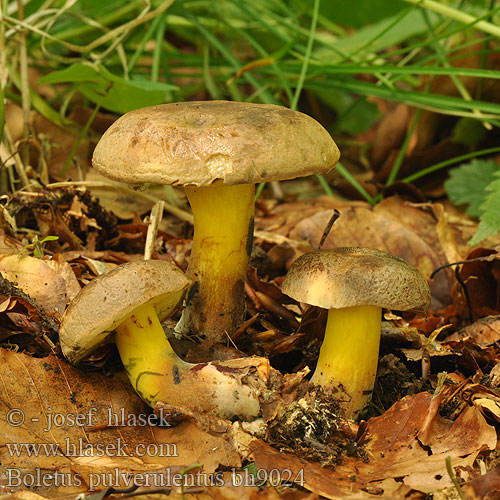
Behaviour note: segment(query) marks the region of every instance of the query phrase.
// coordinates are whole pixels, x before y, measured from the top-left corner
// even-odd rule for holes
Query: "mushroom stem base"
[[[270,369],[268,360],[264,358],[245,358],[219,362],[195,364],[188,363],[179,358],[168,341],[153,306],[147,304],[138,309],[116,329],[116,343],[127,374],[135,390],[147,404],[154,407],[158,401],[163,401],[171,405],[193,409],[200,413],[207,413],[224,418],[237,417],[244,420],[252,420],[260,415],[260,396],[266,388]]]
[[[346,417],[353,418],[365,405],[371,396],[376,377],[381,329],[381,308],[372,306],[357,306],[345,308],[329,310],[325,336],[320,352],[317,366],[311,381],[338,398],[341,406],[345,411]]]

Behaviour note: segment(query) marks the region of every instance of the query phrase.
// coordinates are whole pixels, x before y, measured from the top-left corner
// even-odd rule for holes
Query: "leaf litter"
[[[320,434],[311,434],[300,420],[306,416],[292,410],[302,397],[294,390],[284,406],[296,425],[290,436],[308,439],[279,441],[279,419],[260,440],[231,422],[209,422],[201,415],[184,416],[178,426],[169,428],[127,426],[110,428],[106,423],[107,412],[123,409],[124,415],[151,415],[118,371],[112,379],[104,374],[117,370],[116,354],[108,347],[78,370],[43,349],[34,350],[35,357],[2,349],[2,420],[12,408],[22,408],[27,422],[21,426],[2,425],[2,470],[22,462],[25,475],[38,470],[66,473],[82,479],[81,486],[50,488],[38,492],[48,498],[87,491],[91,480],[117,470],[135,475],[168,470],[172,473],[200,463],[204,474],[228,474],[227,469],[241,470],[243,463],[254,463],[258,471],[289,470],[298,498],[307,498],[306,490],[326,498],[389,496],[402,497],[413,492],[429,493],[449,488],[452,483],[444,465],[448,456],[466,491],[479,492],[477,462],[480,457],[486,459],[498,444],[494,424],[500,420],[500,398],[492,382],[485,378],[472,382],[495,361],[495,356],[482,360],[474,356],[461,368],[466,376],[461,382],[448,377],[439,390],[434,367],[436,356],[431,355],[431,380],[412,393],[408,387],[418,381],[419,357],[407,365],[396,358],[404,343],[422,349],[426,337],[408,333],[413,322],[420,327],[424,319],[390,317],[393,327],[405,341],[387,337],[381,348],[392,353],[393,359],[379,367],[379,391],[385,392],[393,382],[383,385],[384,376],[404,367],[410,375],[392,398],[387,396],[379,415],[350,428],[339,443],[339,422],[332,417],[315,423]],[[361,203],[337,203],[326,199],[267,207],[267,214],[257,217],[257,229],[280,234],[296,243],[257,240],[265,254],[291,261],[306,249],[317,246],[334,207],[342,213],[325,241],[324,247],[355,245],[375,246],[407,258],[428,274],[446,262],[452,243],[454,255],[477,258],[459,243],[461,227],[458,221],[446,230],[458,239],[443,238],[438,228],[441,219],[426,206],[411,205],[399,198],[390,198],[373,209]],[[34,311],[41,311],[56,321],[79,287],[110,266],[136,258],[142,243],[129,246],[129,240],[100,237],[91,251],[73,246],[72,239],[50,243],[50,255],[40,259],[17,255],[15,247],[0,259],[3,277],[14,287],[1,304],[0,324],[4,324],[18,301],[33,308],[22,313],[29,321],[40,322]],[[256,317],[236,341],[246,353],[266,354],[286,372],[299,370],[305,357],[311,370],[321,341],[321,327],[306,317],[317,318],[314,307],[305,311],[281,293],[278,284],[288,264],[269,267],[261,263],[249,271],[248,283],[258,300],[248,297],[249,317]],[[486,317],[461,329],[442,334],[434,343],[449,352],[454,362],[444,361],[445,370],[453,373],[464,342],[480,351],[498,345],[496,318]],[[62,449],[67,443],[85,443],[87,456],[30,456],[25,449],[18,458],[9,455],[8,443],[53,444]],[[434,286],[435,309],[445,311],[464,298],[450,269]],[[462,274],[490,283],[492,312],[497,306],[495,260],[485,260],[481,273],[462,265]],[[56,426],[46,433],[49,415],[87,415],[95,406],[98,410],[92,426]],[[189,255],[189,239],[176,241],[159,233],[159,247],[171,260],[184,262]],[[129,451],[138,445],[160,446],[161,442],[179,450],[178,457],[138,456]],[[85,203],[71,201],[70,226],[76,232],[82,231],[81,218],[89,216]],[[118,438],[127,443],[126,456],[98,456],[96,444],[115,446]],[[225,480],[225,487],[206,486],[197,494],[220,499],[239,489]],[[16,293],[16,277],[42,273],[46,273],[49,293],[35,280],[27,278],[21,293]],[[336,443],[335,449],[317,452],[329,438]],[[254,498],[265,492],[255,485],[250,487]],[[485,303],[471,289],[472,304]],[[119,234],[127,234],[127,223],[118,222]],[[305,314],[300,331],[294,317]],[[94,223],[84,224],[84,232],[97,229]],[[326,435],[325,421],[336,428]],[[488,474],[494,478],[497,465],[492,465]],[[32,332],[35,339],[43,329]],[[68,200],[69,190],[60,197]],[[443,368],[441,359],[436,368]]]
[[[285,190],[285,202],[257,200],[255,241],[247,285],[247,320],[228,345],[220,348],[220,358],[255,354],[267,357],[286,376],[275,383],[275,393],[265,409],[268,432],[199,414],[193,409],[163,407],[177,416],[176,426],[138,425],[134,418],[154,416],[130,388],[113,347],[103,347],[77,369],[67,364],[58,350],[57,333],[60,316],[79,288],[118,264],[142,258],[147,230],[147,215],[155,196],[169,200],[162,188],[150,187],[146,193],[99,185],[104,181],[88,169],[92,143],[84,139],[76,150],[75,161],[67,164],[67,152],[76,145],[74,132],[56,127],[35,113],[33,120],[35,134],[54,144],[47,172],[53,180],[80,179],[84,171],[92,193],[71,183],[32,193],[15,193],[0,209],[0,318],[1,364],[0,489],[19,498],[66,498],[89,492],[90,483],[120,471],[126,475],[112,478],[115,487],[126,487],[131,478],[157,477],[159,482],[173,475],[200,474],[190,487],[171,486],[161,491],[144,483],[134,490],[148,499],[167,492],[174,498],[254,499],[381,498],[448,498],[458,495],[453,475],[467,498],[493,498],[498,494],[500,470],[497,435],[500,423],[500,367],[499,358],[500,272],[498,266],[499,236],[488,236],[479,247],[466,246],[478,224],[443,200],[428,201],[443,192],[441,179],[433,178],[413,186],[397,182],[389,189],[381,187],[391,169],[412,118],[408,106],[377,103],[388,111],[376,127],[365,132],[364,140],[380,136],[370,153],[371,171],[366,171],[356,151],[346,148],[344,156],[359,167],[358,179],[372,195],[384,192],[385,199],[375,206],[323,196],[308,200],[299,193],[312,182],[299,184],[293,197]],[[379,248],[410,261],[428,278],[433,295],[429,316],[385,313],[378,377],[371,406],[357,424],[346,422],[336,413],[335,404],[313,394],[305,378],[313,370],[323,336],[325,311],[304,307],[280,293],[280,283],[294,258],[319,246],[323,238],[323,247],[360,246]],[[153,257],[169,260],[185,270],[189,258],[192,234],[191,217],[182,194],[175,195],[176,216],[167,211],[154,243]],[[433,113],[425,113],[407,150],[401,171],[406,175],[461,152],[460,147],[437,135],[441,124]],[[20,468],[25,478],[41,472],[53,478],[35,492],[6,487],[9,468]],[[59,237],[44,244],[42,258],[31,257],[28,247],[33,235]],[[93,128],[100,134],[115,118],[98,113]],[[197,350],[190,342],[176,340],[176,349],[194,358]],[[77,123],[87,122],[90,110],[76,106],[71,117]],[[23,409],[23,425],[8,424],[12,409]],[[99,498],[124,496],[99,484]],[[83,426],[68,422],[69,415],[88,416]],[[324,231],[335,209],[341,214],[329,232]],[[67,452],[67,443],[81,445],[79,456]],[[69,478],[66,485],[54,486],[54,474]],[[9,444],[31,443],[17,455]],[[333,172],[330,182],[341,190],[346,187]],[[31,148],[34,164],[41,161],[36,147]],[[46,431],[51,417],[63,420]],[[35,457],[38,445],[51,445]],[[209,477],[220,484],[199,484]],[[123,456],[114,452],[123,443]],[[246,486],[235,479],[246,477]]]

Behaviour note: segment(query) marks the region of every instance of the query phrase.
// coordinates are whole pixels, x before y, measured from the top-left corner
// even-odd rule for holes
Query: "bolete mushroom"
[[[260,415],[260,394],[265,390],[270,369],[268,359],[256,357],[209,363],[195,364],[185,362],[173,350],[159,321],[172,314],[181,300],[189,284],[183,272],[169,262],[149,260],[126,263],[96,278],[83,288],[66,309],[60,328],[60,341],[63,353],[70,362],[76,363],[84,358],[100,345],[114,338],[126,371],[135,390],[145,402],[154,407],[159,400],[171,405],[192,409],[225,418],[237,417],[243,420],[252,420]]]
[[[376,249],[345,247],[311,252],[300,256],[291,266],[282,284],[282,292],[300,302],[328,309],[328,316],[324,339],[321,347],[317,366],[311,381],[337,396],[348,418],[354,417],[365,405],[371,395],[376,376],[381,329],[381,312],[383,308],[401,311],[425,311],[430,305],[430,292],[428,284],[419,270],[402,259]]]
[[[188,275],[193,282],[181,320],[176,329],[180,333],[194,333],[205,339],[207,346],[223,341],[243,322],[245,309],[244,286],[249,255],[252,250],[255,183],[287,179],[328,171],[339,160],[339,151],[329,133],[313,118],[281,106],[221,101],[171,103],[134,110],[122,116],[105,132],[94,151],[93,166],[100,173],[115,180],[131,183],[151,183],[183,186],[193,211],[195,228]]]

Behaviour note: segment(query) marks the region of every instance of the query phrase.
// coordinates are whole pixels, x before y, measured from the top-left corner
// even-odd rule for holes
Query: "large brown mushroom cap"
[[[203,101],[166,104],[134,110],[120,117],[104,134],[95,149],[93,157],[94,168],[103,175],[116,180],[131,183],[145,182],[161,184],[206,186],[217,180],[230,185],[289,179],[317,173],[324,173],[331,169],[339,159],[340,153],[329,133],[314,119],[304,114],[281,106],[227,101]]]
[[[404,260],[379,250],[368,248],[345,247],[327,250],[315,251],[301,256],[292,265],[282,285],[282,291],[297,301],[328,309],[358,306],[376,306],[401,311],[407,310],[424,311],[430,306],[430,292],[428,284],[419,270]]]
[[[75,363],[86,357],[100,345],[106,342],[117,327],[138,308],[148,303],[153,304],[161,321],[172,314],[190,283],[182,271],[169,262],[148,260],[131,262],[122,265],[96,278],[83,288],[70,304],[63,317],[60,330],[60,342],[63,353],[70,362]]]

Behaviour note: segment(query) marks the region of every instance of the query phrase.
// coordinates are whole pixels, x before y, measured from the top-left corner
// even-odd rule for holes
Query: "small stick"
[[[232,340],[234,341],[238,339],[258,318],[261,314],[257,313],[256,314],[246,321],[235,331],[231,337]]]
[[[144,260],[150,260],[155,248],[156,236],[157,236],[159,224],[163,217],[164,205],[164,200],[158,200],[152,208],[151,213],[149,219],[149,224],[147,232],[145,245],[144,256]]]
[[[246,293],[248,296],[252,301],[257,309],[261,309],[262,305],[254,290],[248,282],[245,282],[245,289]]]
[[[265,309],[274,314],[287,320],[295,326],[299,326],[293,312],[283,306],[267,295],[258,291],[254,292]]]
[[[333,214],[327,224],[323,232],[320,242],[318,246],[318,250],[321,250],[333,226],[333,225],[340,216],[340,212],[336,209],[333,209]]]
[[[16,172],[20,180],[23,187],[26,191],[32,191],[33,189],[27,176],[25,171],[25,167],[23,163],[18,150],[14,146],[12,137],[8,128],[9,127],[4,127],[3,133],[4,137],[4,144],[6,149],[9,156],[13,158]]]
[[[280,201],[284,199],[284,194],[281,185],[279,181],[273,181],[271,182],[271,186],[273,193],[273,197],[274,195],[275,199],[280,200]]]

